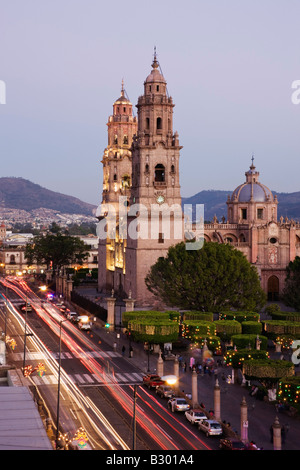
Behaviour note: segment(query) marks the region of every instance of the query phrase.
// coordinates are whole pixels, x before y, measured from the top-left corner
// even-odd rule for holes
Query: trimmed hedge
[[[261,334],[262,332],[262,323],[255,321],[245,321],[241,323],[242,327],[242,333],[245,334]]]
[[[242,328],[241,323],[235,320],[218,320],[213,323],[216,325],[216,333],[222,340],[226,340],[231,339],[232,335],[239,334],[242,332]]]
[[[290,376],[294,376],[294,364],[291,362],[279,360],[272,360],[270,359],[266,360],[262,360],[257,359],[257,360],[244,361],[243,368],[243,372],[247,379],[272,379],[275,381]]]
[[[178,314],[178,312],[169,311],[165,312],[158,311],[154,311],[148,310],[150,311],[141,311],[123,312],[122,319],[122,323],[125,328],[128,328],[128,322],[132,320],[136,320],[149,319],[150,323],[153,319],[163,319],[168,320],[171,318],[171,314],[176,313],[174,314]]]
[[[257,335],[255,334],[242,334],[238,335],[232,335],[231,340],[235,346],[239,349],[247,349],[250,344],[251,349],[256,349],[256,341]],[[260,347],[261,350],[266,350],[267,348],[268,338],[264,336],[260,335],[258,335],[261,342]]]
[[[296,376],[292,377],[286,377],[281,380],[278,385],[277,396],[278,401],[282,403],[287,403],[294,406],[299,410],[300,408],[300,376]]]
[[[191,320],[187,320],[189,321],[183,321],[182,326],[182,336],[187,339],[194,341],[194,338],[205,336],[216,336],[216,327],[215,322],[203,321]]]
[[[260,314],[256,312],[249,312],[229,311],[224,311],[219,313],[219,319],[222,320],[235,320],[240,322],[247,321],[259,321],[260,319]]]
[[[228,351],[224,357],[225,364],[228,365],[232,365],[233,368],[237,368],[241,369],[243,367],[244,361],[246,361],[258,359],[268,359],[268,354],[266,351],[258,350],[240,349],[242,350],[234,350]]]
[[[295,337],[300,336],[300,322],[291,321],[291,322],[280,320],[267,320],[263,322],[264,324],[264,329],[269,338],[273,339],[279,335],[294,335]]]
[[[206,344],[209,350],[213,352],[220,351],[221,351],[221,341],[220,337],[216,336],[203,336],[199,335],[201,336],[195,336],[194,339],[196,341],[199,343],[199,348],[203,348],[206,339]]]
[[[179,333],[179,324],[170,320],[160,319],[155,319],[151,320],[143,318],[145,319],[130,320],[128,323],[128,328],[130,331],[134,341],[146,342],[158,344],[162,343],[173,342],[177,341]]]
[[[213,320],[213,315],[215,315],[211,312],[205,312],[191,311],[187,311],[189,312],[184,312],[183,316],[183,320],[186,321],[190,320],[203,321],[207,321],[212,322]]]
[[[281,320],[291,322],[300,322],[300,313],[298,312],[283,312],[279,311],[281,312],[275,312],[270,314],[272,318],[272,320]]]

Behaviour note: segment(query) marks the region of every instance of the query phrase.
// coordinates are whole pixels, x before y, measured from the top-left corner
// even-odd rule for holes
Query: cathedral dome
[[[231,200],[240,202],[244,203],[253,201],[254,202],[274,202],[274,198],[272,193],[269,188],[258,181],[259,174],[252,161],[249,171],[245,172],[246,178],[246,182],[240,185],[236,188],[232,194]]]
[[[116,104],[131,104],[130,100],[125,96],[125,92],[123,79],[122,81],[121,96],[113,103]]]
[[[167,84],[166,83],[166,81],[159,69],[159,64],[157,60],[156,53],[155,51],[154,60],[152,64],[152,70],[150,74],[148,76],[145,81],[145,84],[148,83],[158,82]]]

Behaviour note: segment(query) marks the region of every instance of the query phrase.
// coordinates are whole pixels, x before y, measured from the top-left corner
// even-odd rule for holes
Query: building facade
[[[156,306],[156,301],[147,289],[144,280],[151,266],[161,257],[166,256],[169,247],[185,239],[179,180],[179,170],[180,148],[178,133],[173,131],[173,100],[168,94],[167,83],[161,72],[155,53],[151,71],[144,83],[144,92],[138,99],[137,107],[138,113],[137,119],[133,116],[131,103],[125,96],[123,84],[120,98],[113,104],[113,113],[108,122],[108,144],[103,157],[103,183],[102,202],[98,218],[107,232],[99,238],[99,263],[98,290],[104,293],[114,293],[124,298],[130,296],[135,299],[137,307]],[[270,300],[278,300],[284,288],[287,264],[300,254],[300,224],[294,221],[277,217],[278,201],[269,188],[262,184],[252,157],[252,164],[245,174],[246,180],[235,189],[227,201],[227,216],[220,222],[216,218],[210,223],[204,224],[204,238],[208,242],[229,243],[244,253],[249,262],[257,268],[262,287]],[[194,227],[193,232],[199,239],[203,234]]]
[[[227,201],[227,219],[223,218],[221,223],[215,218],[212,223],[204,225],[204,236],[206,241],[212,241],[222,243],[229,243],[244,253],[249,262],[257,267],[263,290],[268,294],[268,300],[275,301],[279,299],[283,291],[286,277],[286,267],[290,261],[294,260],[295,256],[300,256],[300,224],[282,217],[278,220],[277,216],[278,198],[272,194],[271,190],[259,181],[259,173],[254,165],[254,158],[249,169],[245,174],[246,178],[245,182],[237,187]]]
[[[179,178],[179,163],[180,149],[178,133],[173,131],[173,100],[168,94],[166,80],[162,74],[155,53],[151,71],[144,83],[144,93],[139,97],[137,105],[139,119],[131,118],[132,107],[128,116],[137,126],[134,133],[134,125],[128,141],[128,162],[122,167],[122,159],[110,152],[111,140],[108,132],[109,147],[105,150],[103,160],[104,190],[102,194],[101,212],[97,215],[101,223],[104,218],[107,225],[107,238],[99,236],[99,272],[98,285],[100,292],[109,292],[113,290],[120,295],[131,295],[136,301],[137,306],[152,305],[155,300],[146,287],[144,280],[150,268],[160,256],[165,256],[170,246],[184,239]],[[115,210],[117,222],[115,227],[110,226],[108,212]],[[108,121],[115,122],[116,108],[114,103],[114,114]],[[125,173],[129,184],[124,188],[123,183]],[[126,211],[122,210],[126,205]]]

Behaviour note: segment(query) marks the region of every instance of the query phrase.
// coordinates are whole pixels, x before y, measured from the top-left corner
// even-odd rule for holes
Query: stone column
[[[256,350],[260,350],[261,340],[259,339],[259,335],[257,335],[255,343],[256,345]]]
[[[247,404],[245,398],[244,396],[240,405],[241,409],[241,439],[244,443],[248,442],[248,429]]]
[[[73,289],[73,280],[70,279],[66,281],[66,299],[70,301],[71,299],[71,293]]]
[[[216,420],[221,420],[221,409],[220,392],[220,388],[218,379],[217,378],[215,383],[214,390],[214,413]]]
[[[192,405],[193,407],[197,407],[198,403],[198,385],[197,378],[198,380],[197,374],[195,368],[192,372]]]
[[[159,355],[157,363],[157,376],[158,374],[161,378],[164,374],[164,362],[163,362],[161,350],[159,351]]]
[[[279,422],[277,415],[272,426],[273,434],[273,449],[276,450],[281,450],[281,444],[282,446],[281,437],[281,426]]]
[[[135,301],[135,299],[127,298],[129,299],[124,299],[125,305],[125,310],[126,312],[130,312],[134,311]]]
[[[113,329],[115,324],[115,306],[116,298],[112,297],[108,297],[110,298],[106,298],[107,306],[107,322],[110,326],[109,329]]]
[[[128,312],[133,312],[135,307],[135,302],[136,300],[131,298],[131,291],[129,291],[129,294],[127,299],[124,299],[125,305],[125,311]],[[123,326],[122,316],[121,314],[121,323]],[[122,331],[125,332],[126,330],[126,328],[123,328]]]

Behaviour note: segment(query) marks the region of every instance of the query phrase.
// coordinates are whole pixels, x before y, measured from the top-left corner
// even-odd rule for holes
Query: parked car
[[[159,386],[164,384],[164,382],[161,378],[161,377],[155,374],[148,374],[145,376],[143,376],[143,381],[144,385],[148,386],[148,388],[155,388]]]
[[[165,385],[161,385],[157,387],[156,392],[161,398],[170,398],[174,396],[175,395],[174,390],[169,386]]]
[[[186,411],[190,409],[190,406],[184,398],[178,397],[172,397],[168,402],[168,408],[172,410],[172,412],[179,411]]]
[[[225,450],[246,450],[246,448],[245,444],[241,441],[236,439],[230,438],[223,438],[225,439],[220,439],[220,449]]]
[[[202,420],[206,420],[207,418],[206,414],[203,411],[199,409],[191,409],[185,412],[185,416],[189,422],[194,425],[195,424],[199,423]]]
[[[203,420],[198,423],[199,430],[205,432],[206,436],[219,435],[221,435],[223,431],[222,432],[222,427],[220,423],[219,422],[214,420],[210,420],[206,419],[207,420]]]

